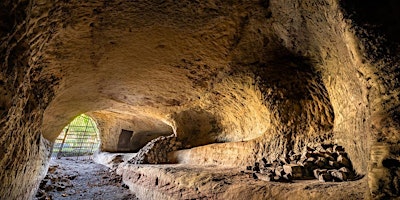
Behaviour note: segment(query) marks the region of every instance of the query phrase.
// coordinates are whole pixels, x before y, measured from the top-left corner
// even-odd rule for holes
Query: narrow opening
[[[120,137],[119,135],[118,148],[117,146],[118,151],[129,151],[131,144],[131,140],[133,133],[134,132],[130,130],[126,130],[122,129],[121,132]]]
[[[106,166],[96,163],[92,159],[92,155],[99,147],[100,140],[99,137],[99,131],[95,122],[92,118],[84,114],[81,114],[73,120],[64,128],[56,140],[52,152],[52,158],[57,158],[50,161],[47,174],[41,182],[35,200],[48,199],[137,199],[129,190],[127,186],[122,184],[122,177],[114,172],[109,170]]]
[[[52,154],[52,158],[70,157],[74,157],[91,156],[99,147],[99,132],[97,128],[96,123],[88,116],[84,114],[81,114],[73,120],[63,129],[61,133],[56,140],[53,149]]]

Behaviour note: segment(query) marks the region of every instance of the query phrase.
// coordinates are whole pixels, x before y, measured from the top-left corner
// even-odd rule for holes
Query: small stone
[[[281,165],[288,164],[290,163],[290,160],[286,158],[282,157],[279,159]]]
[[[267,159],[263,157],[261,160],[264,166],[267,165],[268,165],[268,163]]]
[[[345,157],[346,156],[339,155],[337,159],[337,162],[342,166],[349,168],[351,168],[351,165],[350,160]]]
[[[320,170],[321,169],[316,169],[314,170],[313,171],[314,177],[318,179],[319,178]]]
[[[321,157],[319,157],[314,163],[315,165],[321,168],[323,168],[324,167],[326,163],[326,159]]]
[[[313,157],[314,155],[314,153],[310,151],[306,153],[305,156],[307,158]]]
[[[334,161],[329,161],[329,166],[330,166],[335,169],[338,169],[340,166],[338,162]]]
[[[326,172],[321,172],[318,178],[319,181],[324,182],[329,182],[333,180],[333,179],[331,175],[325,171]]]
[[[335,152],[330,155],[333,157],[336,161],[339,155],[339,153]]]
[[[251,166],[246,166],[246,170],[252,170],[253,167]]]
[[[344,148],[341,146],[334,145],[333,150],[334,151],[338,151],[339,152],[344,151]]]
[[[286,174],[282,176],[283,178],[289,181],[293,180],[292,179],[292,175],[290,174]]]
[[[347,179],[347,175],[343,172],[337,170],[333,170],[331,171],[330,172],[330,173],[334,180],[339,182],[344,181],[348,180]]]
[[[309,157],[309,159],[308,157],[306,161],[311,162],[315,162],[317,160],[313,157]]]
[[[274,170],[270,168],[261,168],[260,171],[260,173],[265,174],[273,173]]]
[[[351,171],[349,169],[345,167],[341,167],[338,171],[345,172],[343,173],[348,173]]]
[[[329,154],[327,153],[325,154],[324,155],[325,159],[329,161],[336,161],[336,159],[332,156],[331,156],[330,152]]]
[[[287,164],[289,165],[284,165],[283,167],[285,174],[290,174],[293,179],[301,179],[303,177],[304,167],[299,165],[293,164]]]
[[[259,179],[264,181],[268,181],[268,182],[272,180],[273,178],[272,174],[265,174],[255,173],[255,174],[258,178]]]
[[[260,172],[260,169],[259,164],[260,163],[256,162],[252,169],[253,171]]]
[[[284,171],[284,169],[280,166],[276,168],[275,168],[274,172],[276,176],[280,176],[279,177],[283,175]]]
[[[258,179],[258,177],[255,172],[254,174],[253,172],[252,176],[254,179]]]

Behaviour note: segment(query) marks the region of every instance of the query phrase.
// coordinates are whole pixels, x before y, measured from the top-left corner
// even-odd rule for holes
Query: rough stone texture
[[[117,168],[120,163],[127,161],[131,159],[137,155],[136,153],[116,153],[102,152],[98,151],[93,154],[93,161],[94,161],[99,164],[101,164],[105,166],[114,170]]]
[[[116,1],[96,0],[83,1],[75,0],[25,0],[11,1],[5,0],[0,3],[0,57],[2,61],[0,76],[0,198],[22,199],[31,197],[45,171],[48,147],[68,122],[81,113],[97,113],[99,123],[102,127],[104,148],[114,150],[119,130],[122,126],[140,128],[134,124],[150,124],[155,137],[169,126],[184,148],[194,148],[171,153],[177,162],[188,163],[245,166],[263,158],[273,161],[290,152],[299,153],[304,146],[315,143],[333,143],[343,145],[357,173],[367,175],[369,186],[365,192],[376,198],[399,197],[399,133],[400,127],[399,106],[400,76],[398,50],[400,17],[397,11],[399,2],[392,0],[387,4],[379,4],[373,1],[304,0],[192,1],[158,0]],[[132,151],[143,145],[136,144]]]
[[[290,183],[272,183],[257,179],[255,179],[247,174],[240,172],[238,168],[226,167],[222,168],[214,166],[178,165],[137,165],[126,164],[118,166],[117,173],[122,174],[123,180],[136,195],[140,199],[250,199],[254,200],[263,199],[365,199],[367,185],[367,181],[358,181],[335,183],[323,183],[316,181],[305,181]],[[352,188],[345,190],[342,188]]]
[[[166,137],[162,136],[151,141],[138,152],[133,158],[128,161],[128,163],[139,164],[161,164],[170,163],[173,162],[169,160],[168,153],[175,151],[182,148],[182,142],[176,140],[178,139],[173,135],[170,136]]]
[[[13,1],[6,0],[0,3],[0,120],[0,199],[27,199],[33,197],[40,181],[46,175],[49,150],[52,144],[42,137],[41,133],[42,117],[45,109],[54,95],[54,88],[57,84],[59,76],[46,67],[44,56],[48,41],[53,38],[57,27],[57,19],[48,17],[52,13],[56,14],[58,9],[54,9],[53,4],[49,3],[27,1],[23,0]]]
[[[137,152],[149,142],[154,139],[160,136],[168,136],[174,133],[171,127],[160,120],[151,118],[144,116],[135,116],[134,113],[130,114],[124,114],[111,112],[107,111],[97,111],[88,114],[95,120],[100,134],[101,145],[100,147],[101,151],[112,152]],[[120,148],[118,145],[119,140],[119,136],[122,130],[134,131],[128,142],[129,146],[128,148]]]

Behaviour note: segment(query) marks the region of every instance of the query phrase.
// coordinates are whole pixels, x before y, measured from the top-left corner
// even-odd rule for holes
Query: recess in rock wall
[[[221,125],[219,119],[215,115],[210,112],[203,110],[199,108],[193,108],[188,110],[177,113],[172,116],[176,124],[176,130],[177,138],[182,142],[183,146],[188,146],[192,147],[204,145],[217,142],[221,142],[218,136],[221,130]]]
[[[132,136],[134,132],[135,131],[127,130],[122,129],[121,132],[120,137],[119,135],[118,145],[117,147],[118,151],[125,151],[129,150],[129,148],[131,141]]]

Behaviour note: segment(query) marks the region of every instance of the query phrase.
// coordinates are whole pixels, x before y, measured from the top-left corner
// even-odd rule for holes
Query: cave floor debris
[[[245,199],[249,200],[264,199],[291,199],[295,200],[300,199],[329,199],[333,200],[352,199],[366,199],[367,182],[365,177],[356,181],[336,182],[323,182],[316,180],[294,180],[289,183],[264,181],[253,177],[253,173],[242,172],[242,168],[232,167],[224,167],[212,165],[207,166],[175,164],[153,165],[145,164],[135,165],[126,163],[119,166],[117,173],[122,174],[125,182],[137,195],[141,199]]]
[[[87,200],[89,199],[104,200],[108,199],[123,200],[137,200],[136,196],[122,183],[121,177],[104,166],[96,163],[89,159],[77,159],[76,157],[72,158],[51,159],[50,166],[47,174],[43,181],[41,182],[40,187],[36,195],[35,200],[76,200],[83,199]]]

